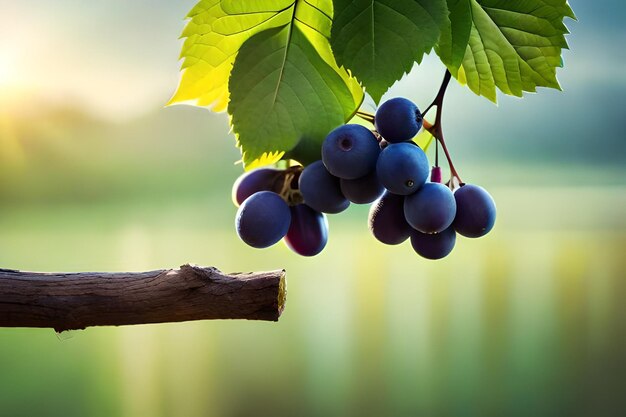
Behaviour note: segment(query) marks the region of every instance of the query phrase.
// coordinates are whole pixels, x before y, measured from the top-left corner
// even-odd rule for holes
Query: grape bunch
[[[283,239],[289,248],[303,256],[315,256],[323,250],[328,240],[328,224],[326,215],[303,203],[297,187],[299,175],[302,171],[302,167],[297,166],[284,170],[269,168],[261,168],[245,174],[236,181],[233,187],[233,202],[239,207],[236,218],[236,229],[239,236],[246,244],[256,248],[265,248],[273,245]]]
[[[409,239],[416,253],[427,259],[441,259],[448,255],[455,246],[457,233],[472,238],[484,236],[494,227],[496,213],[495,202],[482,187],[461,183],[453,192],[454,180],[445,185],[441,181],[441,168],[437,165],[431,169],[426,154],[413,140],[423,124],[423,115],[414,103],[404,98],[396,98],[383,103],[376,112],[374,120],[375,132],[359,124],[346,124],[331,131],[322,144],[321,158],[305,167],[296,166],[281,170],[270,168],[258,169],[242,176],[233,186],[233,199],[239,207],[236,219],[237,233],[244,242],[253,247],[260,248],[268,247],[283,239],[292,250],[304,256],[314,256],[322,251],[328,241],[328,225],[326,214],[337,214],[347,209],[350,204],[372,204],[369,214],[369,228],[376,239],[385,244],[396,245]]]

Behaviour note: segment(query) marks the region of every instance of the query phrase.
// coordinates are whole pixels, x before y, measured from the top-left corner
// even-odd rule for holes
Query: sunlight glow
[[[20,166],[24,160],[24,153],[11,114],[19,97],[19,75],[16,64],[16,55],[10,50],[0,45],[0,164],[6,169],[12,169]]]
[[[4,51],[0,50],[0,88],[8,87],[15,83],[17,76],[11,54]]]
[[[0,44],[0,113],[8,111],[10,107],[14,107],[15,102],[20,98],[20,90],[24,88],[18,69],[17,60],[17,54],[11,49],[7,48]]]
[[[33,89],[26,80],[23,72],[22,63],[17,49],[9,45],[0,43],[0,117],[10,115],[20,111],[27,99]],[[0,129],[6,129],[6,124],[0,123]],[[0,131],[0,134],[5,133]]]

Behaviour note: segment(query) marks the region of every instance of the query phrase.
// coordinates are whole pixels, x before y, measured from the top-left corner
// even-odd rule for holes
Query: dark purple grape
[[[383,243],[390,245],[396,245],[401,243],[408,239],[413,230],[410,225],[406,222],[404,215],[404,196],[397,195],[387,192],[383,196],[371,206],[369,214],[369,228],[376,239]]]
[[[411,140],[418,132],[422,126],[423,120],[421,113],[415,104],[408,99],[399,97],[391,99],[382,104],[378,109],[375,116],[375,125],[378,132],[387,142],[396,143]]]
[[[455,191],[454,195],[457,206],[457,211],[456,216],[452,225],[457,232],[465,237],[476,238],[486,235],[494,227],[496,216],[496,207],[493,199],[485,189],[479,186],[469,184],[465,184]]]
[[[305,203],[317,211],[328,213],[338,213],[347,209],[350,203],[341,192],[339,179],[328,172],[320,159],[305,168],[299,178],[299,188]]]
[[[245,173],[238,178],[233,185],[232,192],[232,199],[235,206],[239,206],[249,197],[253,194],[260,191],[280,191],[275,189],[282,178],[284,171],[271,168],[261,168]]]
[[[366,176],[352,180],[340,179],[340,185],[343,195],[352,202],[358,204],[367,204],[372,202],[379,198],[384,193],[385,189],[379,181],[375,169]]]
[[[278,242],[287,234],[291,220],[291,213],[288,205],[278,194],[268,191],[262,191],[254,194],[244,201],[238,210],[235,223],[237,233],[242,240],[247,244],[256,248],[266,248]]]
[[[407,222],[415,229],[420,232],[429,234],[441,232],[449,227],[452,223],[455,217],[456,211],[456,205],[455,198],[451,190],[446,186],[442,184],[429,182],[424,184],[417,192],[406,197],[404,203],[404,212]]]
[[[428,177],[430,169],[427,157],[420,147],[408,142],[391,144],[381,151],[376,168],[379,180],[386,189],[394,194],[407,195],[414,193],[423,185]]]
[[[375,168],[380,149],[377,139],[371,131],[363,126],[355,124],[347,124],[334,129],[325,139],[322,146],[322,159],[324,164],[330,173],[337,177],[347,179],[355,179],[365,176]]]
[[[415,230],[411,235],[411,244],[416,253],[427,259],[435,260],[444,258],[453,250],[456,240],[456,233],[452,227],[450,227],[439,233],[433,234],[425,234]]]
[[[301,204],[291,207],[291,224],[285,238],[285,242],[289,248],[299,255],[310,257],[318,254],[325,248],[328,238],[328,223],[325,215],[315,210],[304,204]]]

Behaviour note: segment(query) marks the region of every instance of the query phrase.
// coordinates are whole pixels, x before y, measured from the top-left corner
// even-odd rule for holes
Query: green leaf
[[[425,153],[427,151],[434,140],[434,136],[427,130],[425,129],[421,129],[413,140]]]
[[[323,12],[319,1],[315,6],[304,0],[299,0],[293,3],[291,22],[282,27],[264,31],[250,38],[243,44],[235,61],[229,82],[230,100],[228,107],[233,130],[242,149],[244,165],[248,168],[277,160],[286,152],[292,151],[290,155],[304,164],[320,158],[321,143],[329,131],[350,119],[362,102],[364,92],[358,82],[336,64],[327,38],[330,28],[329,14]]]
[[[201,0],[188,15],[189,21],[182,35],[186,39],[181,53],[183,73],[177,91],[169,103],[186,102],[209,107],[216,111],[229,110],[233,130],[241,147],[246,168],[275,162],[291,149],[292,156],[305,160],[314,152],[319,153],[321,140],[331,129],[347,120],[357,109],[363,99],[363,89],[348,72],[338,67],[330,48],[329,40],[332,21],[332,0]]]
[[[447,0],[449,14],[449,18],[442,30],[441,37],[436,47],[436,51],[444,63],[450,68],[459,68],[462,63],[469,40],[472,26],[470,3],[468,0]]]
[[[218,0],[201,0],[188,14],[189,21],[181,37],[186,38],[181,53],[183,73],[177,90],[169,104],[181,102],[191,102],[197,105],[210,107],[217,111],[225,110],[229,99],[228,80],[237,54],[242,44],[253,35],[267,29],[283,26],[290,23],[294,0],[266,0],[256,1]]]
[[[442,25],[446,24],[447,9],[445,0],[333,0],[335,13],[332,31],[331,43],[338,63],[349,69],[362,82],[376,103],[392,84],[410,71],[416,61],[420,63],[424,54],[429,52],[438,40]]]
[[[533,92],[539,87],[560,88],[556,75],[556,68],[562,66],[561,55],[562,49],[568,47],[565,38],[568,31],[563,22],[565,17],[576,18],[566,0],[532,0],[518,1],[496,0],[447,0],[450,11],[450,23],[443,32],[436,50],[443,62],[454,76],[463,84],[467,84],[472,91],[496,102],[496,88],[506,94],[521,97],[524,91]],[[465,51],[459,60],[461,50]]]

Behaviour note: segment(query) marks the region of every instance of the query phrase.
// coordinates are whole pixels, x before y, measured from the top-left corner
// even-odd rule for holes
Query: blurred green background
[[[331,239],[324,253],[314,259],[301,259],[281,244],[263,251],[247,248],[234,233],[230,186],[241,171],[226,116],[187,106],[162,108],[177,84],[182,18],[195,2],[113,1],[103,2],[0,0],[0,267],[42,271],[141,270],[174,267],[187,262],[216,266],[225,271],[288,269],[288,306],[279,323],[207,322],[94,329],[57,336],[52,330],[0,329],[0,416],[626,416],[626,306],[625,133],[626,53],[625,5],[619,1],[571,2],[580,22],[569,22],[571,51],[564,52],[565,68],[558,73],[565,92],[543,90],[522,100],[501,96],[498,108],[456,84],[451,87],[444,118],[447,140],[463,179],[488,188],[498,204],[499,216],[494,232],[480,240],[460,239],[451,257],[435,263],[418,258],[408,245],[385,247],[370,237],[366,225],[367,207],[353,207],[345,214],[330,217]],[[433,56],[394,87],[387,96],[405,95],[426,107],[438,89],[443,69]]]

